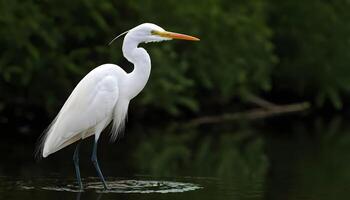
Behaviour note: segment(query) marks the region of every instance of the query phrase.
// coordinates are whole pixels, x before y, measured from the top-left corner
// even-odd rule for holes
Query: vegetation
[[[278,84],[275,85],[278,89],[287,90],[299,97],[313,99],[318,106],[324,106],[325,102],[331,102],[335,108],[341,109],[343,105],[343,100],[350,90],[350,69],[348,66],[350,62],[349,50],[350,44],[350,28],[346,25],[350,16],[348,10],[350,6],[350,2],[342,0],[337,2],[312,0],[301,4],[300,2],[290,0],[281,2],[273,0],[271,6],[271,23],[275,34],[274,41],[276,48],[276,53],[280,61],[275,68],[274,78]]]
[[[346,67],[350,61],[349,51],[350,29],[347,25],[350,5],[348,1],[320,1],[312,0],[301,3],[297,1],[257,0],[246,1],[236,0],[211,0],[199,2],[191,1],[180,3],[174,0],[160,1],[147,0],[142,3],[136,0],[124,1],[99,0],[53,1],[42,1],[0,0],[0,86],[0,113],[16,108],[16,112],[40,110],[53,116],[57,111],[79,80],[93,68],[104,63],[117,63],[129,72],[132,68],[121,55],[121,40],[112,46],[106,45],[115,35],[144,22],[153,22],[169,30],[195,35],[201,38],[201,43],[172,42],[161,44],[147,44],[153,63],[151,79],[144,92],[136,99],[133,106],[137,115],[157,110],[175,116],[185,112],[209,112],[215,108],[225,108],[234,106],[244,107],[246,97],[250,95],[267,96],[273,100],[274,94],[287,93],[290,101],[302,99],[314,102],[321,107],[330,101],[335,108],[341,109],[350,88],[350,68]]]

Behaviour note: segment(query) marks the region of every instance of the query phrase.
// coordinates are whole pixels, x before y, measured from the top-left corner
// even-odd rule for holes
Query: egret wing
[[[95,127],[101,123],[109,123],[112,116],[113,109],[118,99],[119,90],[118,89],[118,81],[116,77],[111,75],[101,76],[94,75],[94,76],[87,75],[77,86],[72,93],[64,105],[53,123],[47,131],[43,144],[43,156],[45,157],[84,137],[84,134],[93,131]]]

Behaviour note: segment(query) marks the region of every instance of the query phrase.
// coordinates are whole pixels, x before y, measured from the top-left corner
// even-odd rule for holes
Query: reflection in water
[[[81,196],[82,192],[78,192],[76,198],[76,200],[80,200],[81,198]]]
[[[203,131],[200,132],[194,129],[184,129],[180,130],[175,127],[170,127],[166,130],[154,130],[152,135],[143,138],[135,152],[135,161],[138,163],[139,171],[156,176],[169,176],[175,174],[183,176],[189,175],[199,177],[209,176],[210,177],[216,177],[223,181],[223,187],[225,191],[230,193],[229,199],[234,199],[243,194],[248,196],[252,195],[263,198],[264,182],[268,166],[268,161],[264,151],[264,142],[261,134],[257,135],[249,128],[245,128],[235,132],[225,132],[214,135],[208,135]]]
[[[76,200],[80,200],[82,196],[83,192],[78,192],[76,196]],[[101,199],[103,195],[103,193],[100,193],[96,198],[96,200],[101,200]]]
[[[117,179],[113,180],[110,178],[106,182],[108,185],[109,190],[104,190],[104,188],[100,181],[93,178],[89,178],[84,180],[85,181],[84,192],[93,191],[100,193],[133,193],[137,194],[148,193],[178,193],[197,190],[201,188],[198,184],[188,183],[169,181],[142,180],[123,180]],[[54,179],[37,179],[34,181],[17,181],[16,184],[19,189],[26,190],[43,190],[65,192],[72,192],[80,194],[81,190],[76,186],[69,183],[71,181],[65,181]]]
[[[293,134],[293,137],[284,138],[282,137],[272,137],[268,139],[269,154],[271,162],[269,181],[267,192],[268,199],[284,199],[288,197],[290,199],[316,199],[320,200],[327,199],[349,199],[350,193],[350,129],[349,124],[341,118],[337,117],[331,120],[327,119],[316,119],[306,127],[304,123],[298,123],[290,129],[281,129],[278,134],[287,135],[282,132],[286,131]]]
[[[204,132],[199,132],[199,130],[191,129],[180,130],[175,127],[170,127],[166,130],[152,130],[152,135],[142,138],[134,153],[136,166],[145,173],[160,176],[170,176],[175,174],[185,176],[189,174],[192,176],[203,176],[218,177],[228,179],[234,179],[242,177],[242,175],[253,178],[264,177],[268,166],[268,162],[264,152],[264,142],[262,136],[256,134],[250,129],[246,129],[233,132],[216,133],[216,135],[209,135]]]
[[[100,149],[101,158],[106,175],[127,177],[123,180],[110,177],[106,179],[113,188],[112,192],[103,193],[102,186],[98,178],[87,178],[83,180],[86,189],[82,194],[77,191],[72,161],[68,157],[73,149],[64,150],[38,164],[32,161],[32,151],[34,147],[25,143],[7,142],[1,142],[0,152],[7,152],[1,156],[5,162],[0,163],[0,199],[26,199],[30,194],[33,199],[43,200],[48,199],[108,199],[233,199],[239,200],[246,199],[296,199],[300,200],[347,199],[350,195],[350,129],[350,124],[340,118],[335,118],[331,120],[317,119],[312,121],[283,119],[274,119],[263,125],[226,127],[215,127],[215,129],[189,129],[176,126],[152,128],[136,128],[128,131],[128,136],[120,140],[115,146],[107,145]],[[89,160],[80,159],[84,176],[94,175],[95,172]],[[56,178],[49,179],[38,179],[32,177],[45,177],[49,175]],[[81,155],[90,155],[90,146],[86,145],[87,151]],[[134,176],[134,174],[143,174],[148,176]],[[187,192],[179,193],[179,189]],[[70,178],[64,179],[65,174]],[[202,187],[194,190],[193,187]],[[54,170],[55,174],[49,174]]]

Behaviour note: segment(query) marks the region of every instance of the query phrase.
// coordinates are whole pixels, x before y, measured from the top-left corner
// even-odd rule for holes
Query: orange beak
[[[195,41],[199,41],[200,39],[195,37],[183,34],[171,32],[165,31],[159,32],[161,31],[154,31],[152,32],[155,36],[156,35],[167,38],[176,39],[184,40]]]

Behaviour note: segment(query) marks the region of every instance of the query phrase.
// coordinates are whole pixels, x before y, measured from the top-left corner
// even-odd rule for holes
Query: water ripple
[[[189,183],[173,181],[146,180],[112,180],[110,179],[106,182],[109,189],[107,190],[103,190],[103,186],[99,180],[93,179],[84,179],[84,191],[94,191],[98,193],[143,193],[141,194],[150,193],[178,193],[197,190],[203,188],[198,185],[193,183]],[[40,179],[42,180],[28,181],[17,181],[16,186],[23,190],[43,190],[54,191],[77,192],[81,192],[76,184],[72,184],[72,181],[60,181],[56,179]]]

